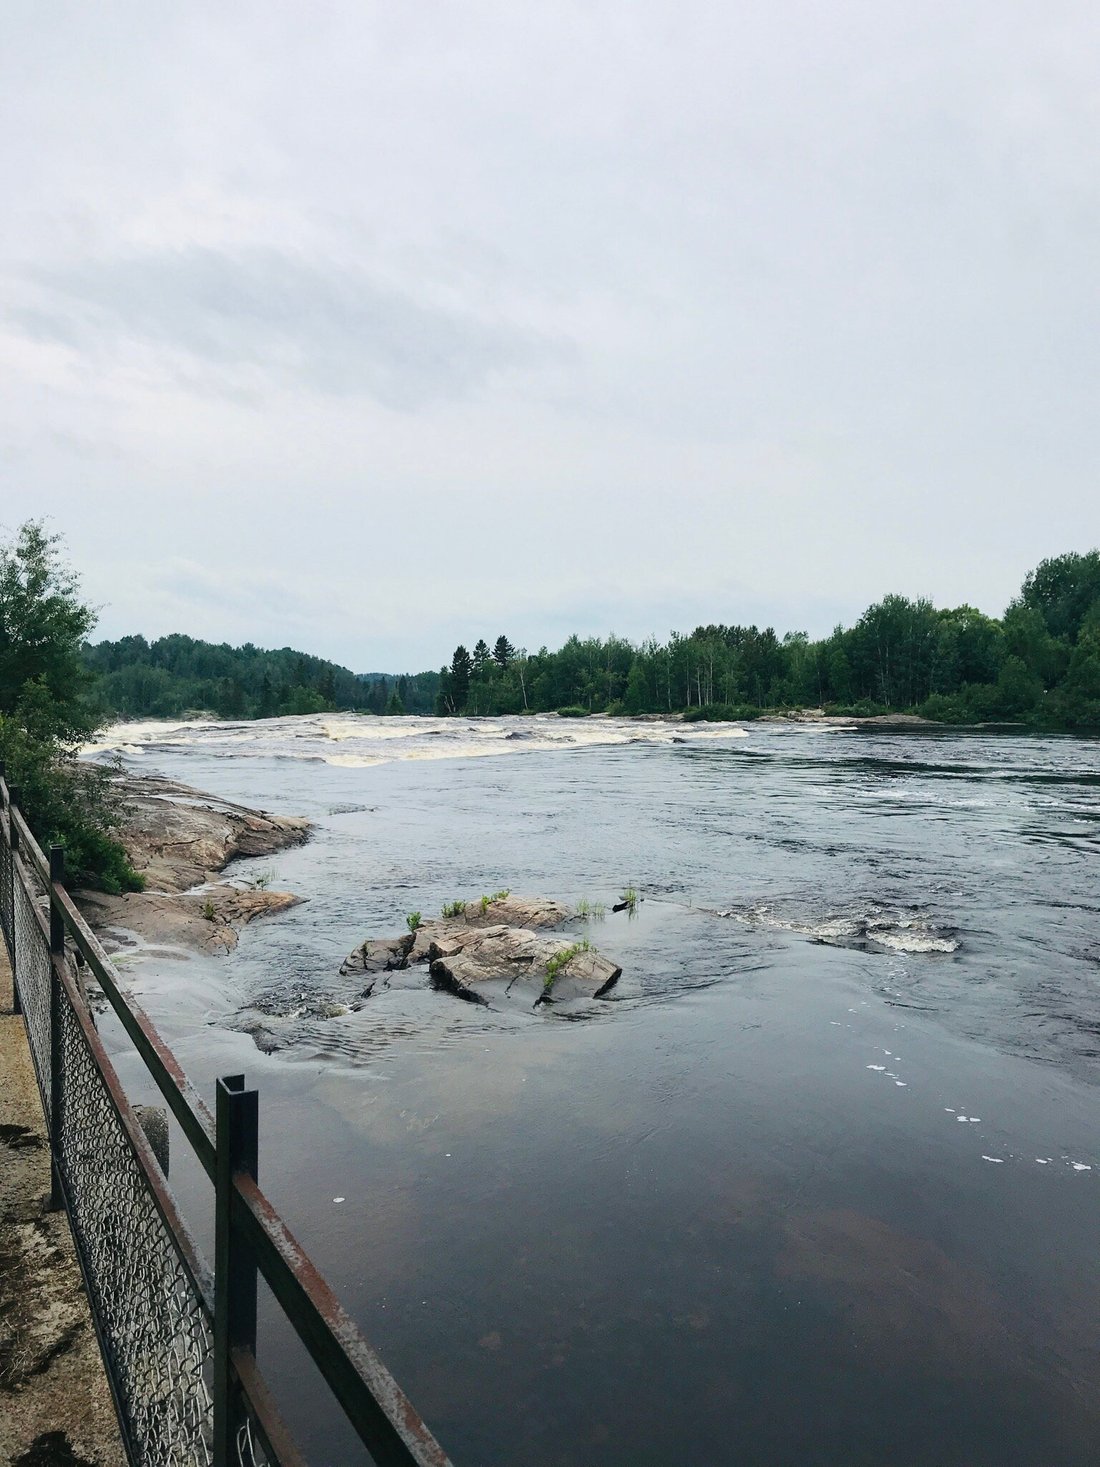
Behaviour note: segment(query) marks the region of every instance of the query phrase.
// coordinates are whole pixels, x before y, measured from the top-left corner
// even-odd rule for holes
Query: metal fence
[[[12,963],[14,1007],[23,1013],[51,1143],[52,1204],[68,1214],[128,1457],[133,1467],[295,1467],[305,1464],[255,1363],[257,1280],[263,1278],[378,1467],[449,1467],[447,1457],[259,1188],[257,1173],[258,1097],[238,1075],[219,1079],[213,1117],[144,1013],[124,991],[113,966],[63,888],[63,852],[55,846],[47,862],[19,809],[18,790],[8,787],[0,764],[0,928]],[[104,1049],[78,980],[82,969],[91,971],[215,1189],[215,1261],[211,1272],[183,1219],[153,1149]]]

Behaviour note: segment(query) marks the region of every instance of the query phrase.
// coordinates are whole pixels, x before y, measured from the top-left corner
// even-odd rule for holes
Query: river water
[[[347,716],[243,724],[125,725],[106,739],[131,768],[155,770],[244,803],[312,818],[310,844],[236,869],[309,898],[290,913],[249,927],[231,958],[186,960],[156,947],[123,961],[137,992],[206,1094],[216,1074],[244,1071],[261,1092],[261,1181],[459,1466],[645,1467],[684,1463],[1055,1467],[1100,1461],[1100,1065],[1100,743],[1086,740],[765,726],[684,726],[540,718],[469,722]],[[624,967],[607,999],[526,1012],[477,1008],[428,990],[380,992],[360,1006],[339,962],[363,937],[397,935],[408,913],[502,889],[606,906],[574,928]],[[266,1309],[260,1355],[317,1463],[360,1463],[308,1369]],[[172,1184],[208,1234],[210,1196],[175,1147]],[[282,1047],[262,1054],[245,1029],[260,1018]],[[627,884],[643,897],[633,917],[609,909]],[[140,1083],[118,1044],[123,1077]]]

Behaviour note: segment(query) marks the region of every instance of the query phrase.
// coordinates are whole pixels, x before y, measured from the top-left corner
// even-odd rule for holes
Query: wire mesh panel
[[[238,1467],[278,1467],[277,1463],[265,1450],[258,1430],[250,1414],[246,1413],[235,1437]]]
[[[60,1158],[71,1218],[90,1282],[93,1304],[135,1460],[150,1467],[208,1467],[212,1461],[210,1375],[212,1367],[212,1332],[203,1302],[172,1241],[143,1168],[118,1117],[102,1074],[64,991],[61,996],[61,1110]]]
[[[13,945],[12,866],[12,859],[10,847],[4,832],[0,830],[0,927],[10,955]]]
[[[40,1088],[47,1116],[50,1108],[50,999],[51,961],[48,946],[31,899],[17,870],[14,885],[14,932],[15,972]]]

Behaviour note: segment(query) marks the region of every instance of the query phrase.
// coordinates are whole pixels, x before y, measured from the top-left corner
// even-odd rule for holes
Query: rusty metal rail
[[[449,1467],[448,1458],[257,1184],[258,1096],[239,1075],[218,1079],[213,1116],[144,1011],[126,994],[109,959],[65,890],[63,851],[53,846],[48,861],[33,837],[0,763],[0,930],[12,961],[14,1005],[24,1017],[50,1138],[53,1204],[68,1214],[129,1461],[140,1467],[305,1467],[256,1361],[257,1282],[262,1277],[377,1467]],[[215,1262],[211,1271],[178,1208],[164,1172],[104,1048],[79,981],[85,969],[95,978],[215,1191]]]

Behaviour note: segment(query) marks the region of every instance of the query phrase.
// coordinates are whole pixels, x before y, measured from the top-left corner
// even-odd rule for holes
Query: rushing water
[[[309,903],[247,930],[231,959],[182,962],[161,951],[130,967],[135,987],[199,1084],[242,1068],[261,1089],[263,1183],[458,1463],[641,1467],[660,1464],[1093,1464],[1100,1456],[1100,1146],[1096,1128],[1100,1040],[1100,743],[1066,739],[527,719],[473,722],[343,717],[236,725],[127,725],[108,741],[128,761],[240,801],[314,819],[313,841],[258,865]],[[357,941],[403,931],[406,913],[501,889],[607,904],[605,920],[574,924],[625,969],[608,1000],[528,1014],[477,1008],[425,989],[381,992],[353,1011],[357,988],[337,968]],[[270,1321],[260,1350],[317,1462],[361,1462],[281,1331]],[[173,1183],[207,1223],[209,1193],[174,1156]],[[283,1047],[262,1055],[243,1028],[261,1016]],[[645,897],[633,920],[609,907],[628,883]]]

